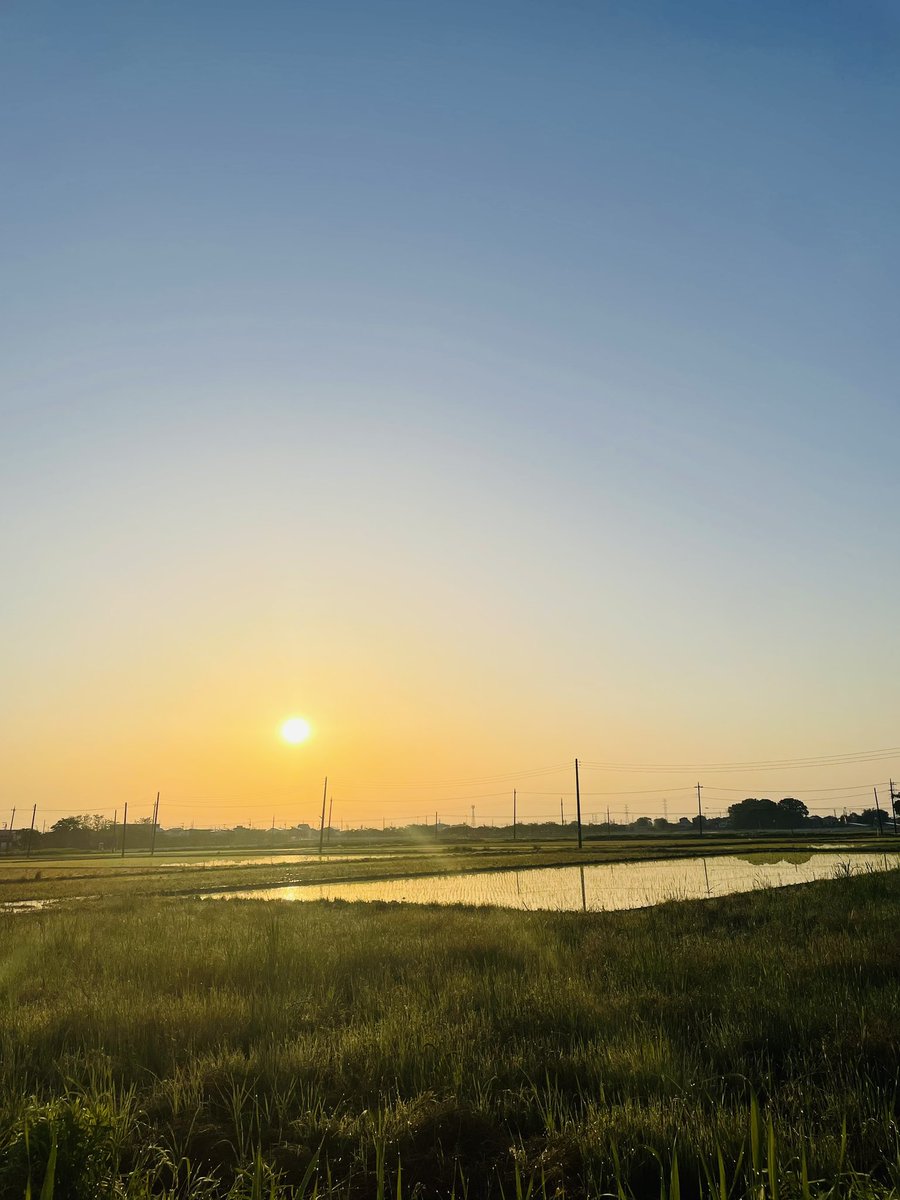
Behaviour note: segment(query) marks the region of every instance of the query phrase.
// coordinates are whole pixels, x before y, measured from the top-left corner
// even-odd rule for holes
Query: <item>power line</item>
[[[492,775],[425,782],[369,781],[366,785],[370,789],[433,788],[447,787],[454,788],[495,784],[563,772],[570,769],[570,764],[566,762],[548,766],[519,771],[515,771]]]
[[[704,763],[700,762],[665,763],[639,763],[580,760],[585,765],[599,770],[624,771],[713,771],[764,770],[779,768],[787,769],[846,765],[856,762],[869,762],[900,755],[900,747],[890,747],[873,750],[849,751],[834,755],[802,756],[794,758]]]
[[[670,793],[684,791],[693,792],[693,787],[682,786],[661,786],[648,789],[618,789],[610,791],[589,791],[581,788],[581,796],[652,795],[661,795],[665,793]],[[560,795],[559,790],[537,792],[520,789],[518,794],[532,796]],[[563,791],[563,795],[573,796],[574,792]],[[578,760],[583,766],[582,760]]]
[[[866,783],[830,788],[818,787],[793,789],[800,792],[831,793],[844,793],[848,795],[855,795],[868,794],[871,785]],[[709,790],[717,792],[728,792],[732,794],[740,794],[746,792],[748,788],[730,788],[723,785],[717,785]],[[783,785],[766,785],[766,790],[775,792],[779,791],[788,792],[791,787]]]

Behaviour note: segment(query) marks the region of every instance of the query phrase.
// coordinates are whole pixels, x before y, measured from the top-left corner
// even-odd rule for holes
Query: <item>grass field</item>
[[[900,1140],[897,1129],[900,984],[900,871],[624,913],[566,914],[352,905],[274,905],[114,895],[93,904],[0,919],[0,1198],[170,1197],[257,1200],[287,1197],[531,1196],[768,1198],[818,1196],[887,1197],[900,1188]]]

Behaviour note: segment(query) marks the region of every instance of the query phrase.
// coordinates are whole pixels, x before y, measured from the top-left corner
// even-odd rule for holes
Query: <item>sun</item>
[[[281,735],[284,740],[291,744],[299,744],[307,741],[311,734],[311,727],[308,721],[299,717],[291,717],[282,724],[281,731]]]

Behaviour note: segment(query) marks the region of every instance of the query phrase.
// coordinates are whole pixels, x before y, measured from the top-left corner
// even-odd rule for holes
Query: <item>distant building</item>
[[[19,847],[20,840],[20,831],[8,829],[0,829],[0,853],[10,853]]]

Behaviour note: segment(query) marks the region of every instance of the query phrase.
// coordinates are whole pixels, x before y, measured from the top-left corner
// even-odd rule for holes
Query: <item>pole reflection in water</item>
[[[706,885],[707,895],[708,898],[711,897],[710,883],[709,879],[707,863],[706,857],[704,855],[703,860],[703,866]]]
[[[585,913],[587,911],[584,867],[580,865],[580,881],[581,887],[582,909]]]

